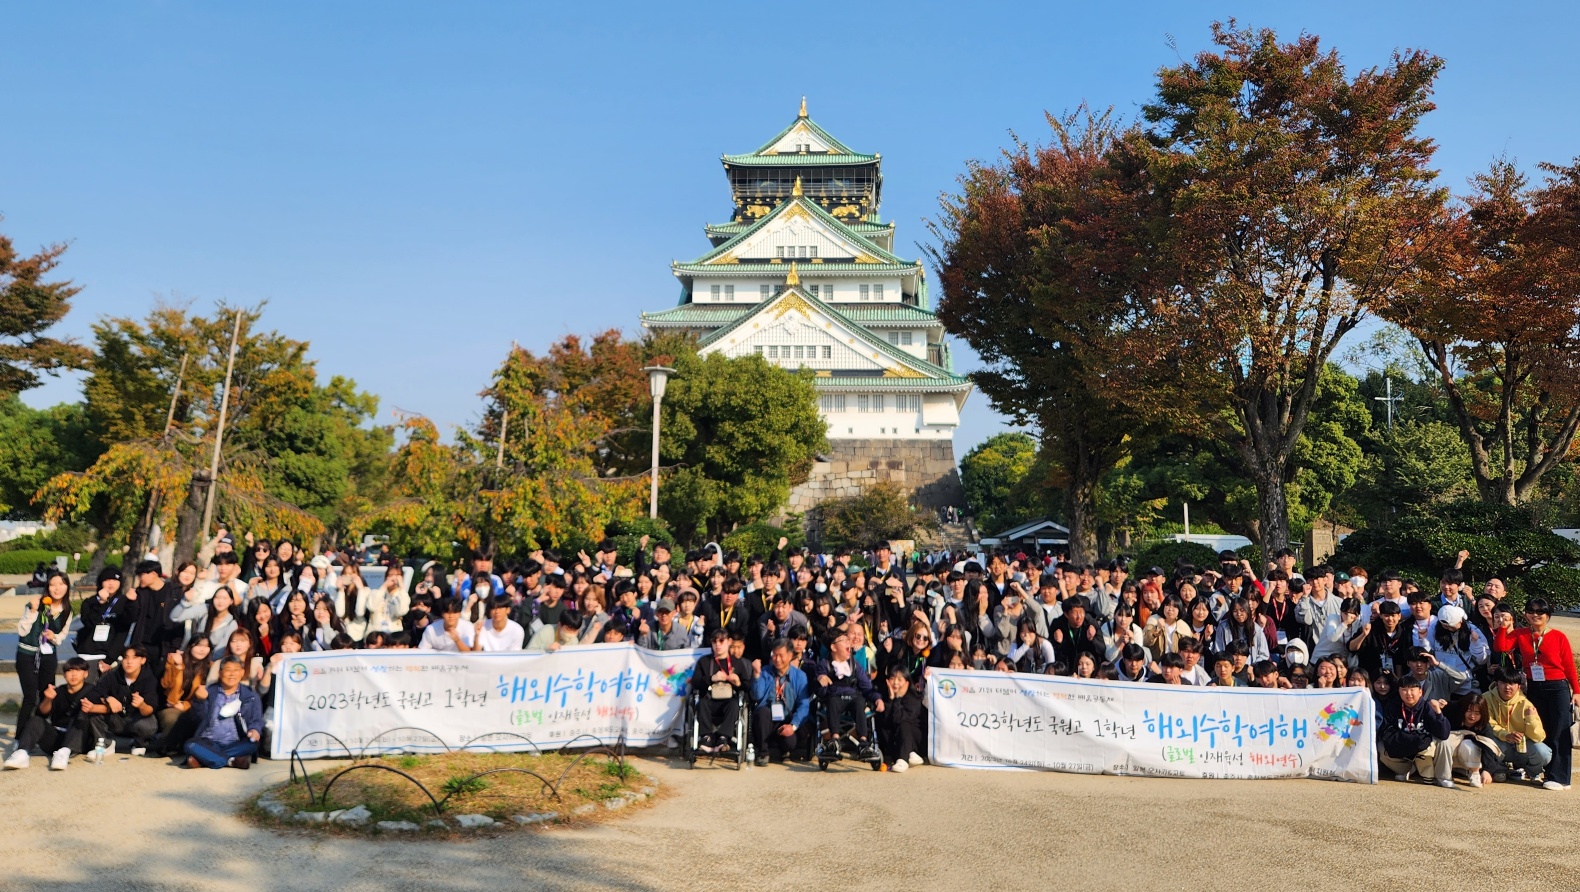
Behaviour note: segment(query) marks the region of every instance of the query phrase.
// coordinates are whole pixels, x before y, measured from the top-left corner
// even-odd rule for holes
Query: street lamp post
[[[651,457],[650,504],[650,518],[656,519],[658,502],[659,441],[660,431],[660,405],[666,389],[668,378],[676,372],[673,368],[661,366],[653,366],[642,369],[649,374],[650,392],[653,399],[653,425]]]

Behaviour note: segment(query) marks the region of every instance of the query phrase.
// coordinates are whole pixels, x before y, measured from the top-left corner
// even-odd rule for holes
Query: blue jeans
[[[1500,760],[1513,768],[1526,770],[1528,776],[1534,779],[1536,771],[1547,765],[1551,759],[1552,752],[1547,744],[1526,740],[1526,753],[1518,753],[1515,744],[1499,740],[1501,751]]]
[[[196,759],[204,767],[215,769],[227,767],[231,759],[244,756],[249,758],[257,752],[257,743],[245,738],[226,744],[221,744],[206,738],[194,738],[186,742],[183,747],[185,752]]]

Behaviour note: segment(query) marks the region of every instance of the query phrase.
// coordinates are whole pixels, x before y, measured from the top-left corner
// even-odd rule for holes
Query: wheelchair
[[[733,759],[735,769],[740,770],[745,767],[747,746],[751,742],[750,731],[751,707],[749,694],[743,689],[733,695],[734,726],[732,731],[728,718],[719,726],[718,732],[733,737],[734,742],[729,753],[704,753],[700,750],[701,742],[700,720],[699,715],[701,700],[707,696],[707,691],[697,691],[687,694],[683,713],[681,741],[681,755],[691,769],[695,768],[700,757],[706,756],[710,763],[723,759]]]
[[[823,735],[825,731],[828,693],[820,691],[814,695],[813,706],[812,734],[810,740],[811,751],[817,760],[819,769],[825,771],[835,762],[851,759],[868,762],[875,772],[883,769],[883,758],[877,734],[876,717],[872,707],[868,705],[846,733],[833,741],[836,751],[831,753],[824,749]],[[864,729],[871,748],[871,755],[865,758],[861,757],[857,738],[859,729]]]

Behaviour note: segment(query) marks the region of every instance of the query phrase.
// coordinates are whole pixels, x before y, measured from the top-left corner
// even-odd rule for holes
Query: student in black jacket
[[[34,716],[28,720],[17,738],[16,748],[3,764],[6,769],[26,769],[30,763],[30,749],[37,748],[51,755],[50,770],[64,770],[73,751],[64,744],[67,735],[80,713],[80,703],[89,690],[86,682],[89,672],[89,664],[79,656],[66,661],[64,668],[65,683],[46,690]]]
[[[1446,703],[1442,700],[1425,700],[1420,680],[1410,675],[1405,675],[1397,681],[1396,698],[1383,702],[1380,708],[1381,718],[1378,737],[1380,762],[1395,773],[1395,779],[1402,781],[1409,780],[1412,771],[1444,788],[1453,788],[1452,771],[1452,749],[1447,742],[1450,735],[1450,725],[1442,710]]]
[[[133,737],[133,754],[138,756],[156,734],[158,729],[155,711],[159,701],[158,680],[153,672],[146,670],[147,651],[139,645],[125,647],[119,665],[104,675],[82,699],[81,714],[66,736],[66,746],[75,751],[88,751],[94,739],[121,736]]]
[[[926,748],[925,710],[918,687],[913,686],[903,665],[891,665],[885,680],[888,691],[885,710],[877,715],[879,741],[885,762],[890,763],[892,771],[901,772],[924,763],[920,751]]]
[[[875,690],[868,675],[852,657],[852,644],[848,635],[836,633],[828,643],[829,657],[816,663],[812,677],[825,710],[825,720],[820,750],[826,758],[840,758],[839,742],[849,734],[855,737],[860,760],[867,761],[876,756],[863,717],[868,704],[880,715],[885,709],[883,697]]]

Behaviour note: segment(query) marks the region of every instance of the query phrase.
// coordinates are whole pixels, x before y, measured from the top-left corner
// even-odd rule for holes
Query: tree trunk
[[[135,568],[147,546],[148,538],[152,529],[157,507],[158,498],[156,493],[151,492],[145,496],[144,508],[128,535],[128,546],[122,565],[123,590],[128,590],[135,586]]]
[[[1083,458],[1071,463],[1070,484],[1067,491],[1067,509],[1070,526],[1068,551],[1070,560],[1076,564],[1088,565],[1096,561],[1097,553],[1096,487],[1097,482],[1092,463]]]
[[[193,559],[196,553],[198,539],[202,533],[200,529],[208,488],[211,483],[207,470],[203,469],[193,473],[187,497],[177,514],[177,531],[175,539],[175,550],[173,560],[178,563]]]
[[[1256,482],[1259,506],[1259,520],[1258,537],[1264,563],[1270,560],[1278,550],[1288,547],[1290,539],[1287,496],[1281,468],[1258,476]]]

